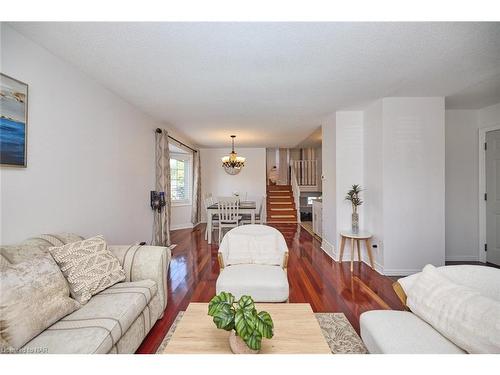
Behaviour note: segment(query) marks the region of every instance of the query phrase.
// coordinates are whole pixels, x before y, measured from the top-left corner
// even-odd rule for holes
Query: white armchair
[[[264,225],[245,225],[230,230],[224,237],[220,246],[218,255],[221,271],[216,283],[217,294],[223,291],[230,292],[238,299],[243,295],[250,295],[257,302],[287,302],[289,293],[289,288],[286,270],[288,259],[288,249],[283,235],[277,229]]]

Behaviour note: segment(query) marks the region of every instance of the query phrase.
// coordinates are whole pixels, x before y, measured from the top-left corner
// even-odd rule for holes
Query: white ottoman
[[[251,264],[244,264],[240,265],[233,265],[222,269],[216,283],[216,290],[217,294],[224,291],[232,293],[238,300],[243,295],[248,295],[252,297],[255,302],[287,302],[289,294],[289,287],[286,272],[279,266],[275,266]]]

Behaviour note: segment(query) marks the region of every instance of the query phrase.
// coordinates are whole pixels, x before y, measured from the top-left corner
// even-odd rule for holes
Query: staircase
[[[297,214],[291,185],[267,185],[267,223],[297,223]]]

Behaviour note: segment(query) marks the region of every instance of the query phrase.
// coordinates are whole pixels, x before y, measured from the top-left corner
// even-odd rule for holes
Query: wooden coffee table
[[[255,304],[258,311],[264,310],[270,313],[274,323],[274,337],[270,339],[263,339],[260,353],[265,354],[331,354],[330,349],[324,338],[318,323],[309,304],[296,303],[268,304]],[[163,353],[168,354],[231,354],[229,344],[229,332],[216,328],[211,317],[207,315],[208,309],[208,303],[191,303],[188,307]]]

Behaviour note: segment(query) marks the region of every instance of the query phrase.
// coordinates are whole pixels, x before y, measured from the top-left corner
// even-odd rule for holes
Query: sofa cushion
[[[456,265],[452,266],[448,266],[436,267],[437,272],[455,283],[475,290],[486,297],[491,298],[500,302],[500,270],[495,268],[479,265]],[[409,291],[421,273],[421,272],[399,279],[398,282],[401,286],[406,294],[408,296]]]
[[[379,354],[459,354],[465,352],[443,336],[428,324],[410,312],[404,311],[378,310],[363,312],[360,317],[360,333],[362,339],[370,353]]]
[[[24,349],[28,351],[34,348],[47,348],[48,353],[108,353],[127,331],[144,310],[143,338],[151,326],[150,321],[157,319],[147,306],[157,293],[157,287],[155,282],[151,280],[141,280],[143,281],[118,283],[94,296],[80,309],[57,322],[27,344]]]
[[[0,332],[3,339],[8,342],[10,347],[17,350],[34,337],[60,319],[78,309],[80,305],[70,297],[68,285],[57,265],[49,254],[44,254],[16,264],[4,265],[0,274]]]
[[[409,291],[407,302],[408,306],[413,312],[432,326],[456,345],[470,353],[500,353],[500,303],[493,299],[483,296],[476,290],[454,283],[431,265],[427,265],[416,280]]]
[[[48,249],[52,246],[61,246],[68,243],[83,240],[83,237],[72,233],[61,233],[59,234],[44,234],[25,240],[19,244],[15,245],[5,245],[0,247],[0,254],[6,258],[11,263],[18,263],[29,259],[37,255],[48,254]]]
[[[15,264],[29,260],[36,256],[48,254],[48,250],[49,246],[43,245],[35,245],[37,246],[29,245],[25,245],[22,244],[18,245],[6,245],[0,246],[0,253],[10,264]]]
[[[62,246],[70,243],[84,240],[84,237],[77,234],[71,233],[59,233],[57,234],[42,234],[35,237],[32,237],[26,240],[25,240],[20,244],[25,245],[33,245],[37,246],[42,245],[50,247],[55,246]]]
[[[60,267],[70,286],[71,295],[80,303],[84,304],[95,294],[121,281],[125,280],[125,273],[118,259],[107,249],[107,245],[102,236],[98,236],[81,241],[74,242],[58,247],[52,247],[48,249]]]
[[[249,295],[257,302],[283,302],[287,300],[289,295],[289,287],[286,272],[279,266],[272,266],[251,264],[249,265],[235,265],[224,268],[221,272],[217,280],[216,285],[217,294],[223,291],[232,293],[237,299],[244,295]]]

